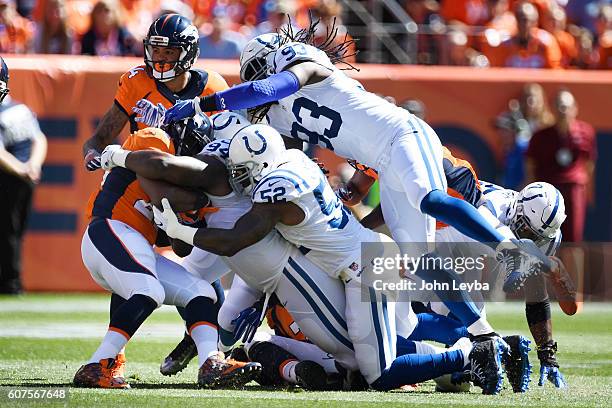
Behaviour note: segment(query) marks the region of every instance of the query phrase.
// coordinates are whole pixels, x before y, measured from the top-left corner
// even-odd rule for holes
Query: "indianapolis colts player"
[[[307,259],[325,271],[337,282],[344,282],[343,298],[332,298],[333,305],[346,302],[346,309],[338,312],[347,315],[342,326],[348,330],[350,347],[354,349],[359,368],[370,385],[376,389],[387,390],[406,384],[433,378],[442,374],[462,370],[470,357],[473,374],[485,393],[494,394],[499,392],[502,380],[501,359],[507,351],[507,345],[499,338],[475,342],[471,351],[464,350],[445,364],[433,363],[436,358],[449,359],[449,355],[435,355],[426,361],[410,356],[395,357],[395,334],[394,293],[375,290],[361,283],[362,272],[371,266],[370,262],[361,260],[361,242],[377,243],[377,256],[387,257],[396,254],[392,241],[384,236],[362,227],[342,205],[332,190],[319,167],[299,150],[286,150],[279,133],[267,125],[251,125],[237,133],[230,144],[229,156],[231,181],[235,189],[250,195],[254,204],[251,210],[237,221],[232,230],[206,228],[196,229],[179,224],[167,201],[163,201],[164,207],[163,218],[170,236],[212,252],[231,255],[256,242],[275,228],[289,241],[300,247]],[[369,298],[367,302],[362,301],[362,287]],[[301,323],[297,323],[312,341]],[[428,367],[417,371],[416,366]],[[318,344],[324,351],[326,346]],[[332,332],[337,329],[326,328]]]
[[[305,42],[310,40],[306,30],[295,35],[288,31],[284,35],[268,34],[257,37],[247,44],[241,56],[241,79],[246,82],[230,89],[192,100],[179,101],[165,113],[165,121],[192,116],[197,113],[229,109],[244,109],[267,106],[267,121],[283,135],[332,150],[342,157],[353,159],[379,171],[382,210],[393,237],[404,253],[414,252],[415,243],[422,243],[417,251],[427,253],[427,242],[433,242],[435,237],[435,219],[445,222],[474,239],[496,246],[506,239],[489,225],[474,207],[447,194],[442,162],[441,144],[438,136],[427,123],[372,93],[365,91],[361,85],[336,68],[327,53]],[[515,261],[506,264],[509,268],[514,265],[518,267],[508,271],[506,279],[511,281],[503,287],[515,288],[514,281],[524,281],[521,265],[526,260],[515,247],[505,244],[498,246],[500,254]],[[549,266],[548,259],[528,242],[515,243],[530,250],[530,254]]]

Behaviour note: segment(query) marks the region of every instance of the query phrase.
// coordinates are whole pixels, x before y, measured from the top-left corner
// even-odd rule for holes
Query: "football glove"
[[[85,166],[88,171],[93,171],[97,170],[101,168],[100,154],[97,150],[93,149],[89,149],[84,159],[85,163]]]
[[[546,380],[550,381],[555,387],[563,389],[568,387],[563,375],[559,369],[559,365],[556,359],[557,343],[551,340],[537,348],[537,354],[541,364],[540,371],[540,377],[538,383],[539,386],[544,386]]]
[[[244,343],[248,343],[252,341],[256,332],[263,320],[269,299],[269,295],[267,294],[250,307],[241,311],[237,317],[230,322],[235,326],[234,331],[234,343],[240,340]]]
[[[196,104],[199,104],[199,97],[194,99],[186,100],[179,100],[169,109],[165,112],[165,116],[163,120],[165,124],[183,119],[185,118],[192,117],[196,114]]]
[[[125,161],[127,156],[130,152],[126,150],[122,149],[121,145],[108,145],[104,150],[100,156],[100,165],[103,170],[110,170],[115,167],[125,167]]]
[[[150,127],[160,127],[164,122],[164,118],[167,111],[165,107],[160,103],[156,105],[146,99],[140,99],[132,109],[133,112],[137,115],[134,120],[137,122],[142,123]]]
[[[171,206],[167,198],[163,198],[161,201],[163,209],[161,212],[154,207],[154,222],[159,228],[164,229],[168,237],[178,239],[190,245],[194,245],[193,241],[195,235],[198,230],[197,228],[192,228],[181,224],[178,220],[178,218]]]

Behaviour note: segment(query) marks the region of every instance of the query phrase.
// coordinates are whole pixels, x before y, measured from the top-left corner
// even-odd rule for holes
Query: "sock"
[[[439,190],[433,190],[423,198],[420,205],[421,211],[455,228],[463,234],[481,243],[499,243],[505,239],[478,211],[474,206],[463,200],[450,196],[446,192]]]
[[[109,306],[110,311],[110,315],[109,318],[112,318],[118,308],[126,302],[126,299],[112,292],[111,296],[110,307]]]
[[[218,340],[218,325],[217,321],[218,307],[211,299],[201,296],[193,298],[186,306],[185,311],[186,321],[189,333],[196,345],[198,351],[199,367],[212,355],[218,352],[217,344]]]
[[[386,391],[394,389],[404,385],[414,384],[429,380],[440,376],[462,370],[464,366],[464,358],[462,350],[453,350],[442,353],[420,355],[422,354],[408,354],[396,358],[388,369],[386,369],[378,379],[371,384],[372,388],[381,391]]]
[[[180,315],[184,322],[188,321],[187,320],[187,313],[185,307],[177,306],[176,307],[177,311],[179,315]]]
[[[436,294],[453,315],[457,317],[464,326],[468,327],[481,318],[480,312],[466,290],[448,290],[433,290]],[[414,272],[418,277],[429,283],[445,283],[449,288],[458,287],[458,283],[462,283],[461,279],[455,272],[439,267],[442,264],[435,259],[439,256],[433,252],[428,254],[423,255],[423,261],[420,265],[427,265],[426,269],[422,267]],[[457,283],[453,285],[453,281]]]
[[[217,328],[206,322],[199,322],[190,328],[190,334],[196,345],[198,352],[198,356],[199,366],[201,367],[208,358],[213,355],[218,353],[217,343],[218,335]]]
[[[116,331],[109,329],[103,339],[102,342],[98,348],[94,353],[88,362],[89,363],[98,363],[100,360],[108,358],[115,358],[118,353],[122,350],[129,340],[125,335]]]
[[[296,360],[285,360],[279,367],[279,371],[283,379],[293,384],[297,384],[297,379],[295,371],[295,367],[300,362]]]
[[[417,341],[428,340],[434,341],[448,345],[455,343],[458,339],[468,336],[468,332],[465,326],[458,321],[448,317],[433,313],[419,313],[417,316],[418,322],[408,339]]]
[[[137,294],[131,297],[120,305],[111,317],[109,328],[118,332],[123,333],[126,338],[131,338],[137,330],[148,317],[157,307],[157,303],[151,298],[145,295]]]
[[[225,300],[225,292],[220,280],[219,279],[210,284],[215,290],[217,297],[217,304],[219,308],[222,306]]]
[[[467,330],[471,335],[476,336],[480,335],[489,334],[494,331],[492,327],[484,317],[480,317],[479,319],[467,327]]]

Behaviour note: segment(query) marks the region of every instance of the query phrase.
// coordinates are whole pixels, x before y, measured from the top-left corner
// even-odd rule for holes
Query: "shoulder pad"
[[[291,42],[281,47],[275,52],[274,59],[274,72],[277,73],[281,72],[290,64],[296,61],[311,61],[331,68],[333,65],[325,53],[313,46],[307,44],[296,42]]]
[[[225,162],[229,156],[229,149],[230,139],[218,139],[209,143],[205,146],[200,154],[203,155],[215,156],[221,159]]]
[[[288,202],[296,200],[301,196],[312,191],[316,187],[292,171],[281,169],[276,169],[264,177],[256,186],[253,190],[252,197],[253,202],[265,203]]]

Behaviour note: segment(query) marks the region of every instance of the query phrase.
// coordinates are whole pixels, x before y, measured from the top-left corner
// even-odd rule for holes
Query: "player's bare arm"
[[[162,198],[167,198],[174,209],[179,212],[199,209],[207,205],[208,199],[205,194],[184,188],[164,181],[154,180],[138,175],[138,180],[141,187],[148,195],[152,204],[160,208]]]
[[[382,211],[380,203],[378,206],[362,219],[360,223],[365,227],[370,229],[374,229],[381,226],[385,223],[384,217]]]
[[[83,146],[83,155],[86,156],[91,149],[100,152],[116,138],[128,121],[129,117],[114,104],[109,109],[105,114],[98,125],[91,138],[86,141]]]

